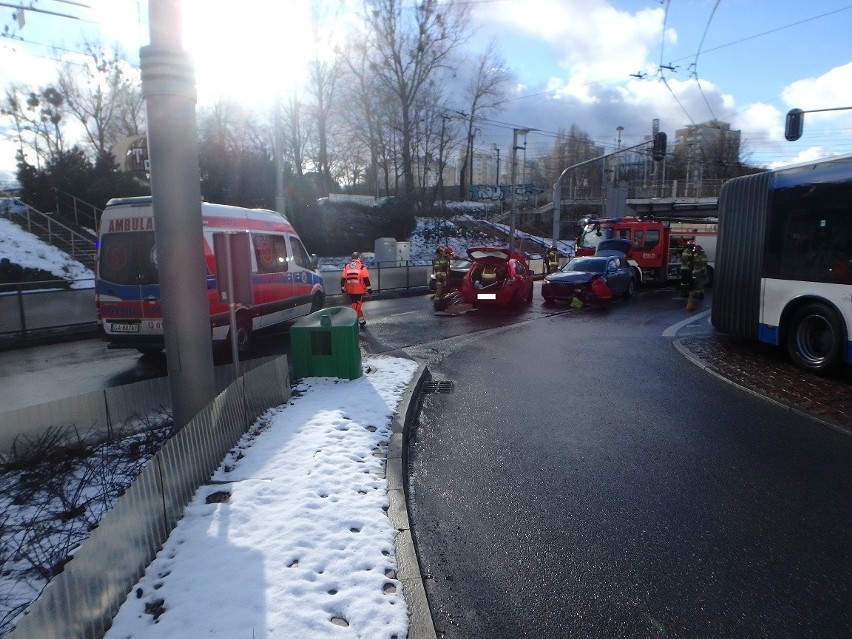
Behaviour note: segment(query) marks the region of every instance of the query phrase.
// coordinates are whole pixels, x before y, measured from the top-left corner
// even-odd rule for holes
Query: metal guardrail
[[[229,386],[159,450],[129,488],[106,514],[58,575],[54,577],[6,639],[101,639],[128,593],[174,528],[195,491],[207,480],[226,454],[255,420],[269,408],[285,403],[290,397],[289,371],[285,355],[247,372]]]

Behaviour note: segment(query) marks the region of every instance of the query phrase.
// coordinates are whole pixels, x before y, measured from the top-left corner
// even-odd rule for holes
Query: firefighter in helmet
[[[704,286],[707,269],[707,257],[702,247],[698,244],[693,243],[692,252],[692,276],[693,282],[690,290],[686,308],[688,310],[694,310],[696,306],[696,302],[704,298]]]
[[[436,285],[434,299],[436,303],[443,298],[447,284],[449,274],[451,249],[440,245],[436,247],[435,255],[432,262],[432,267]]]
[[[694,240],[689,240],[681,254],[680,275],[680,294],[687,298],[693,287],[694,267],[694,250],[696,245]]]
[[[350,306],[356,313],[361,328],[365,328],[366,322],[362,310],[362,301],[364,294],[368,294],[372,297],[372,291],[368,269],[361,261],[359,252],[353,252],[350,260],[344,267],[341,276],[341,291],[349,297],[350,302]]]
[[[545,274],[549,274],[554,273],[559,270],[560,255],[555,243],[546,251],[545,262]]]

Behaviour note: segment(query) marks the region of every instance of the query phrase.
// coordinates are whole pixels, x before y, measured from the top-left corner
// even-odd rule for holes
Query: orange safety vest
[[[364,280],[369,281],[369,273],[367,268],[358,260],[352,260],[343,268],[342,277],[344,281],[344,289],[347,294],[363,294],[368,290]]]

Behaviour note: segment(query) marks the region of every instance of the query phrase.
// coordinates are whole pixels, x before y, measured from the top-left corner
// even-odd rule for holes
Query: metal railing
[[[207,480],[226,454],[255,420],[268,409],[285,403],[291,397],[287,357],[280,356],[238,378],[220,394],[157,452],[130,487],[104,516],[85,542],[74,551],[72,558],[18,621],[16,628],[5,636],[9,639],[101,639],[128,593],[176,525],[186,505],[200,485]]]
[[[23,215],[7,212],[0,213],[4,217],[16,223],[29,232],[66,253],[78,261],[92,269],[95,261],[95,236],[87,236],[55,219],[50,215],[39,211],[27,204],[27,213]]]

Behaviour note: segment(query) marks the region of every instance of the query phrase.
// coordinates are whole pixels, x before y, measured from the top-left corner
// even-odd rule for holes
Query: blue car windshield
[[[588,272],[603,273],[605,270],[607,261],[606,259],[584,258],[575,258],[565,265],[562,270],[566,272],[578,271],[581,272]]]

